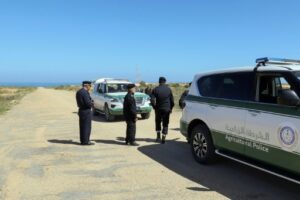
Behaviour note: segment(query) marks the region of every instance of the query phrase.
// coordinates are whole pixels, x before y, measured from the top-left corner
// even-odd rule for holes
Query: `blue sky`
[[[78,82],[85,79],[92,80],[98,77],[109,77],[128,78],[135,81],[137,68],[141,79],[148,81],[156,81],[159,76],[164,75],[171,81],[190,81],[195,73],[212,69],[238,66],[253,65],[255,58],[264,56],[294,58],[300,58],[300,28],[299,24],[300,14],[300,1],[292,0],[225,0],[180,0],[64,0],[0,0],[0,82]]]

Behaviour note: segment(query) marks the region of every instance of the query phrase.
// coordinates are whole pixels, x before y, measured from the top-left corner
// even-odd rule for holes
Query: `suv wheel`
[[[142,119],[149,119],[150,117],[150,113],[142,113],[141,115]]]
[[[205,125],[200,125],[202,124],[195,126],[192,130],[192,134],[190,142],[193,155],[196,161],[200,163],[205,164],[210,162],[214,160],[215,155],[214,151],[215,151],[214,145],[209,131]]]
[[[105,105],[105,111],[104,109],[105,115],[106,122],[107,121],[113,121],[115,118],[113,115],[112,116],[109,110],[108,105]]]

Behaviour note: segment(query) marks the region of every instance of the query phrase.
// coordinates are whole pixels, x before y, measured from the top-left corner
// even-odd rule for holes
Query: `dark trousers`
[[[135,142],[136,128],[136,122],[132,121],[128,121],[127,119],[126,124],[127,124],[126,135],[126,142],[132,143]]]
[[[79,119],[80,137],[80,142],[83,144],[85,144],[89,142],[90,141],[91,127],[92,118],[91,111],[90,109],[86,109],[84,110],[79,110],[78,115],[79,115]]]
[[[168,110],[156,110],[155,113],[156,130],[157,131],[161,131],[161,125],[162,123],[163,127],[162,133],[166,135],[168,134],[168,128],[170,115],[170,111]]]

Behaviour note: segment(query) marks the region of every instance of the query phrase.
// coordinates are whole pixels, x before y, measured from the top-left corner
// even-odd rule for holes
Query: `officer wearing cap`
[[[123,109],[123,113],[126,121],[127,127],[126,132],[126,136],[125,141],[127,145],[129,144],[133,146],[137,146],[139,145],[135,142],[136,128],[137,115],[136,102],[134,96],[135,90],[135,86],[134,84],[130,84],[127,86],[128,92],[124,99]]]
[[[89,91],[91,88],[91,82],[89,81],[83,81],[82,83],[82,87],[81,89],[77,91],[76,96],[77,105],[79,109],[78,113],[79,117],[80,138],[80,141],[82,145],[92,145],[94,144],[90,142],[91,126],[92,117],[91,113],[91,109],[94,105],[93,101],[90,96]]]
[[[166,84],[166,78],[164,77],[160,77],[159,80],[159,86],[156,87],[152,92],[151,99],[151,103],[155,111],[155,117],[156,127],[157,137],[156,141],[159,142],[160,140],[163,145],[165,142],[166,136],[168,133],[168,129],[170,113],[171,113],[174,106],[174,100],[173,95],[171,90]],[[163,129],[161,130],[161,123],[163,125]],[[161,139],[161,132],[162,131],[163,136],[162,134],[162,141]]]

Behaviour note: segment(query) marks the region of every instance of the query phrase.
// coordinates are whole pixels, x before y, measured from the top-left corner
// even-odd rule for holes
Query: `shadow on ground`
[[[116,122],[120,122],[124,121],[124,118],[121,116],[116,117],[116,118],[115,120],[110,122],[106,120],[104,115],[100,114],[96,115],[93,115],[92,120],[96,122],[111,123]]]
[[[118,145],[125,145],[125,138],[123,137],[117,137],[116,140],[103,140],[105,139],[93,140],[93,141],[97,143],[107,144]],[[155,139],[147,138],[136,138],[136,142],[142,142],[155,143]]]
[[[226,159],[220,158],[217,159],[216,163],[209,165],[201,165],[196,162],[192,156],[189,144],[181,141],[167,141],[166,145],[156,144],[138,147],[138,150],[155,161],[161,164],[179,175],[201,185],[198,187],[187,187],[186,189],[200,192],[207,191],[215,191],[231,199],[298,199],[300,186],[295,184],[265,173],[259,171],[254,169]]]
[[[70,140],[64,140],[52,139],[47,141],[50,143],[62,144],[66,144],[79,145],[81,144],[78,142],[77,142]]]
[[[94,142],[99,143],[105,144],[120,145],[125,145],[125,142],[118,141],[116,140],[108,140],[100,139],[98,140],[93,140]]]
[[[142,142],[140,141],[144,142],[155,143],[155,139],[151,138],[136,138],[137,143],[138,142]],[[125,141],[125,137],[117,137],[116,140],[124,142]]]

